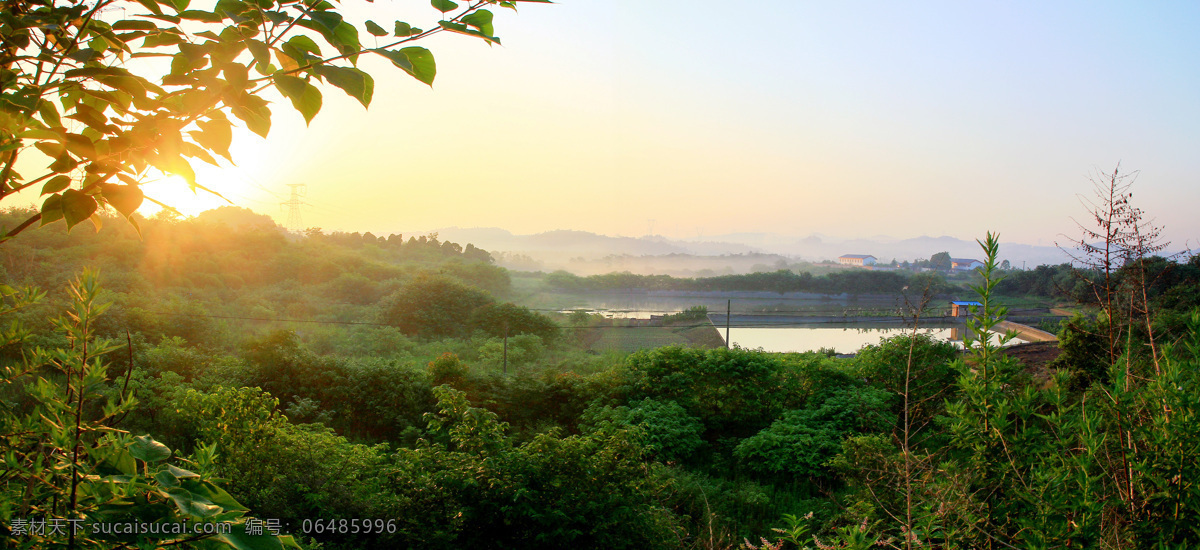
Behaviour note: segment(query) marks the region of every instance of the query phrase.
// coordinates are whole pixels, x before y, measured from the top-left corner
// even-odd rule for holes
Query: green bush
[[[503,338],[489,338],[478,350],[478,355],[480,362],[493,369],[500,369],[505,363],[505,357],[507,357],[507,368],[512,369],[537,363],[545,353],[545,348],[540,337],[533,334],[522,334],[507,339],[507,352]]]
[[[493,302],[492,297],[485,291],[465,285],[448,276],[422,274],[382,301],[380,316],[381,321],[396,327],[406,334],[419,336],[425,338],[465,336],[470,332],[469,317],[475,309]]]
[[[415,449],[400,449],[384,472],[387,493],[395,496],[387,515],[398,518],[400,531],[387,542],[393,547],[450,548],[671,548],[676,519],[654,501],[661,480],[641,461],[642,451],[624,432],[607,430],[583,436],[562,436],[555,432],[539,434],[527,443],[518,445],[506,434],[507,425],[498,421],[496,414],[470,406],[464,394],[443,386],[434,390],[439,400],[439,412],[429,415],[429,429],[435,435],[432,441],[422,441]]]
[[[453,386],[460,383],[465,378],[469,371],[468,365],[460,360],[457,355],[448,352],[443,354],[427,364],[427,371],[433,384],[436,385],[448,384]]]
[[[891,428],[891,408],[895,396],[887,391],[872,387],[848,387],[835,390],[819,405],[787,412],[767,428],[738,444],[733,454],[747,470],[770,476],[792,476],[806,478],[829,478],[834,476],[825,464],[841,450],[843,440],[852,435],[885,431]]]
[[[581,420],[581,429],[586,433],[604,429],[631,431],[650,457],[666,463],[687,463],[704,444],[702,437],[704,426],[699,420],[687,414],[683,407],[672,401],[661,402],[648,398],[627,407],[593,406],[583,413]]]
[[[509,303],[484,305],[471,312],[468,322],[473,329],[478,330],[495,337],[512,336],[527,334],[538,336],[544,341],[549,342],[554,340],[558,337],[560,330],[558,325],[552,320],[544,315],[531,311],[527,308]]]
[[[671,346],[636,353],[628,358],[624,372],[625,384],[623,389],[631,403],[646,398],[675,402],[690,415],[704,423],[706,440],[713,441],[724,438],[750,436],[769,423],[779,413],[781,400],[787,398],[779,392],[783,379],[782,368],[775,355],[736,348],[703,350]]]

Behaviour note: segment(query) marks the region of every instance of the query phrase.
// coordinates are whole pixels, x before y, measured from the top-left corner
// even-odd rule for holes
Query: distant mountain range
[[[744,243],[775,252],[803,258],[810,261],[833,260],[844,254],[868,254],[874,256],[881,262],[927,259],[938,252],[948,252],[954,258],[981,258],[982,253],[978,243],[947,236],[933,237],[924,236],[906,239],[894,239],[884,236],[867,239],[838,239],[820,235],[812,235],[800,238],[769,234],[734,234],[714,237],[723,241]],[[1045,264],[1060,264],[1070,260],[1058,247],[1001,242],[1000,260],[1008,259],[1015,267],[1024,264],[1028,267]]]
[[[614,237],[581,231],[559,230],[529,235],[517,235],[500,228],[467,228],[450,227],[435,230],[440,239],[472,244],[495,253],[503,263],[517,269],[566,270],[579,273],[629,270],[636,272],[692,272],[703,270],[721,273],[760,270],[762,266],[781,266],[798,261],[817,262],[833,260],[844,254],[870,254],[882,262],[924,259],[943,251],[955,258],[980,258],[981,252],[978,243],[946,236],[899,239],[884,237],[845,240],[822,235],[798,237],[767,233],[738,233],[706,237],[702,240],[670,239],[657,235],[641,237]],[[1001,243],[1000,258],[1009,260],[1014,267],[1065,263],[1069,258],[1056,247],[1009,243]],[[412,232],[405,235],[418,235],[430,232]],[[667,267],[676,264],[678,269]]]

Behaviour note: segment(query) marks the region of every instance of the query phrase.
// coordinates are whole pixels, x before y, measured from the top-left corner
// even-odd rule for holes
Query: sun
[[[178,211],[181,216],[195,216],[205,211],[226,206],[234,206],[246,208],[269,215],[278,215],[280,201],[285,200],[286,190],[271,190],[277,184],[275,174],[279,170],[276,166],[262,160],[272,158],[261,139],[254,135],[244,136],[235,128],[233,149],[242,161],[235,163],[219,157],[216,165],[193,159],[190,164],[195,173],[196,183],[203,188],[191,189],[183,177],[160,172],[151,167],[141,187],[147,199],[139,209],[141,215],[150,216],[158,213],[165,208],[154,201]]]
[[[154,215],[164,209],[159,203],[175,210],[184,216],[194,216],[204,211],[224,206],[230,206],[230,202],[215,194],[198,188],[193,191],[184,178],[174,175],[164,175],[142,185],[142,189],[147,199],[139,209],[140,213],[146,216]]]

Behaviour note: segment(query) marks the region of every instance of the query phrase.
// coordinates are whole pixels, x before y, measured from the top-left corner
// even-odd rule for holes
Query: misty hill
[[[584,231],[560,230],[528,235],[518,235],[500,228],[451,228],[437,229],[438,237],[459,242],[471,242],[494,253],[501,264],[514,269],[552,271],[560,268],[581,275],[619,271],[649,274],[669,274],[683,276],[705,276],[779,269],[800,261],[813,262],[834,261],[843,254],[871,254],[881,262],[927,259],[938,252],[949,252],[952,257],[975,258],[980,255],[979,245],[973,241],[946,236],[899,239],[881,236],[864,239],[840,239],[818,234],[801,237],[767,233],[737,233],[705,237],[701,239],[671,239],[660,236],[629,237],[601,235]],[[1066,256],[1056,247],[1001,243],[1001,259],[1007,259],[1015,266],[1055,265],[1067,261]]]
[[[601,235],[584,231],[558,230],[529,235],[516,235],[506,230],[497,228],[465,228],[452,227],[435,230],[440,237],[452,240],[465,240],[490,251],[524,254],[537,253],[550,253],[591,259],[611,255],[667,255],[672,254],[715,255],[757,252],[755,248],[742,244],[730,242],[695,242],[675,241],[659,236],[651,236],[639,238]]]

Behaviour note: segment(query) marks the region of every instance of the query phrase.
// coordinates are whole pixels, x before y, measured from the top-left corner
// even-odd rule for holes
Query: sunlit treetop
[[[369,20],[362,26],[377,47],[364,48],[358,27],[344,20],[336,5],[324,0],[220,0],[201,9],[185,0],[102,0],[98,2],[5,0],[0,15],[0,200],[38,185],[44,198],[38,213],[14,228],[3,228],[2,241],[39,222],[43,226],[63,219],[68,229],[85,220],[100,221],[92,215],[107,205],[136,224],[131,216],[146,199],[140,185],[164,173],[183,177],[193,189],[199,189],[191,163],[195,160],[216,164],[218,156],[229,159],[233,125],[239,124],[261,136],[269,134],[272,113],[261,92],[274,87],[309,122],[322,108],[322,88],[332,84],[367,107],[374,93],[374,78],[356,66],[361,55],[379,55],[421,82],[432,85],[437,69],[430,50],[410,44],[444,30],[497,43],[490,7],[514,8],[518,2],[548,2],[544,0],[431,1],[440,18],[423,28],[401,21],[379,23]]]

